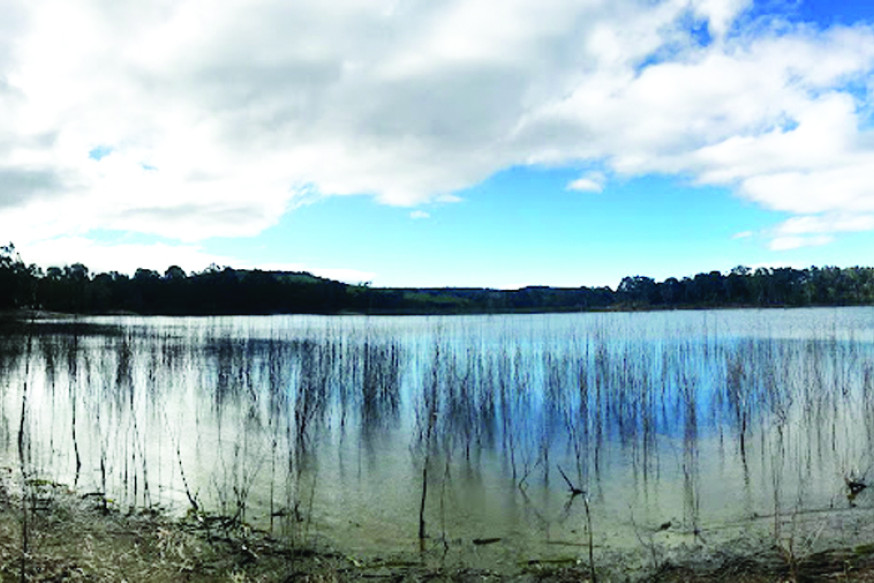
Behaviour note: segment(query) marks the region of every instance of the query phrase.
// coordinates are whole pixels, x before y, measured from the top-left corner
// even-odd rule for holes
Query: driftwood
[[[571,493],[572,498],[581,495],[585,495],[585,491],[575,486],[570,480],[560,466],[557,466],[560,473],[564,479],[568,486]]]
[[[592,525],[589,501],[586,492],[572,483],[560,466],[557,466],[560,473],[567,484],[571,495],[567,507],[569,508],[573,501],[578,496],[582,496],[585,510],[587,524],[588,538],[588,550],[590,575],[592,583],[597,583],[597,579],[594,564],[594,547]]]

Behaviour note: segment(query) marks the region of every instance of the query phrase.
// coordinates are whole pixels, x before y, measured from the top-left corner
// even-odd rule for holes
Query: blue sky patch
[[[96,147],[89,151],[88,156],[92,159],[98,161],[105,157],[114,151],[114,147],[103,145],[101,145]]]

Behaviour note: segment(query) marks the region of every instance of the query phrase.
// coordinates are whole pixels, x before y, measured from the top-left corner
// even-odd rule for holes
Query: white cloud
[[[818,236],[777,236],[769,243],[769,249],[777,251],[784,251],[803,247],[820,246],[827,244],[833,241],[833,237],[824,235]]]
[[[752,4],[752,0],[734,0],[730,1],[718,0],[693,0],[691,4],[695,13],[698,17],[707,21],[709,31],[712,35],[720,38],[724,36],[727,31],[730,28],[735,16]]]
[[[870,84],[874,62],[874,31],[864,26],[821,30],[800,26],[733,28],[749,0],[583,0],[414,0],[261,2],[184,0],[147,2],[92,0],[0,0],[4,16],[0,31],[0,221],[20,246],[58,236],[83,237],[96,227],[162,235],[191,244],[215,236],[249,236],[272,225],[307,192],[334,195],[370,194],[383,203],[411,207],[424,202],[457,199],[456,192],[512,165],[600,163],[608,172],[680,174],[702,184],[725,185],[764,207],[800,215],[874,212],[874,134],[864,127],[859,110],[870,107],[867,95],[848,89]],[[567,185],[569,189],[600,191],[604,176],[585,175]],[[701,47],[689,30],[690,19],[705,22],[714,42]],[[112,149],[99,161],[87,155],[96,146]],[[802,243],[842,231],[835,225]],[[771,247],[784,248],[792,242],[775,238]]]
[[[842,232],[854,232],[874,230],[874,215],[855,215],[840,214],[836,215],[812,215],[792,217],[781,224],[775,230],[777,235],[803,235]]]
[[[603,191],[604,185],[606,178],[604,174],[600,172],[592,172],[572,181],[565,187],[569,190],[572,190],[584,192],[592,192],[599,193]]]
[[[425,219],[430,218],[430,214],[428,212],[419,210],[415,210],[409,213],[410,219]]]
[[[737,239],[751,237],[758,234],[770,240],[767,246],[773,251],[783,251],[805,247],[820,246],[833,242],[837,234],[844,233],[874,230],[874,214],[825,213],[821,214],[793,216],[772,228],[756,233],[752,231],[745,231],[734,235],[731,239]]]

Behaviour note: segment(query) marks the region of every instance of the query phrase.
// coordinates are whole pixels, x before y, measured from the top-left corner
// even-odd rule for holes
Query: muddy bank
[[[12,479],[8,469],[0,485],[0,580],[5,581],[260,581],[532,581],[591,581],[592,571],[582,556],[550,561],[524,560],[498,571],[470,568],[444,561],[433,551],[361,559],[345,555],[316,540],[303,540],[295,535],[280,538],[219,516],[192,512],[181,518],[173,518],[159,510],[123,512],[97,493],[80,493],[47,481],[31,480],[25,483]],[[634,557],[601,556],[594,573],[598,581],[746,581],[750,582],[843,580],[850,581],[874,581],[874,544],[822,551],[797,557],[783,545],[751,549],[748,540],[716,549],[700,547],[633,569]],[[478,544],[492,544],[483,539]]]

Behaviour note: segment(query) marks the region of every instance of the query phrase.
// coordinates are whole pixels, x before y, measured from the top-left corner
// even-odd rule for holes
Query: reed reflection
[[[251,524],[294,539],[319,535],[365,550],[368,533],[389,529],[378,544],[401,548],[415,540],[426,550],[457,545],[457,540],[500,538],[548,554],[547,540],[580,540],[579,504],[566,509],[568,485],[586,495],[587,522],[611,526],[610,545],[638,545],[641,528],[669,530],[690,545],[713,539],[726,524],[758,524],[754,517],[772,516],[769,530],[777,540],[785,535],[788,517],[815,509],[872,506],[863,488],[848,498],[847,489],[868,479],[874,440],[874,343],[871,311],[856,310],[857,324],[846,320],[845,312],[824,310],[772,317],[771,328],[749,327],[750,320],[771,317],[761,313],[478,318],[317,318],[115,319],[32,327],[0,336],[0,373],[4,390],[0,415],[0,443],[10,467],[21,466],[28,476],[49,476],[129,512],[159,504],[178,512],[212,513],[232,522]]]

